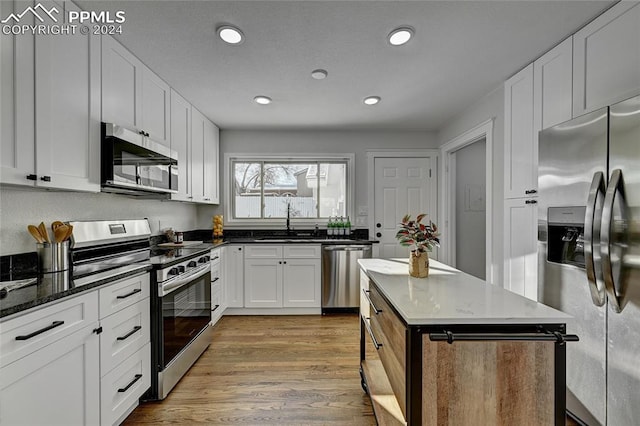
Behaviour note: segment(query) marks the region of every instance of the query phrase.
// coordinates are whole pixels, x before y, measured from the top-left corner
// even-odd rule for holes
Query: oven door
[[[172,288],[169,292],[160,297],[161,311],[161,330],[162,340],[161,355],[159,361],[160,370],[164,370],[183,349],[208,326],[211,318],[211,289],[210,282],[211,278],[210,269],[206,269],[205,274],[198,274],[187,283],[181,286]]]

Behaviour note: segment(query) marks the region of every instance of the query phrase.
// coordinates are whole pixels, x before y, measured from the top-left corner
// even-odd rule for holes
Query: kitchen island
[[[445,424],[504,424],[559,425],[565,423],[565,345],[578,337],[566,334],[566,324],[572,318],[559,311],[510,292],[431,259],[429,278],[413,278],[408,275],[408,262],[404,259],[363,259],[358,261],[361,268],[361,341],[360,350],[362,385],[371,397],[378,424],[436,425]]]

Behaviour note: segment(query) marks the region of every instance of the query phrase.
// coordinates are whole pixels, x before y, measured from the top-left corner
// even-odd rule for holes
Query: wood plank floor
[[[285,424],[306,425],[376,425],[370,402],[360,387],[359,364],[359,327],[358,314],[318,316],[224,316],[215,327],[212,344],[164,401],[156,403],[142,403],[125,421],[124,425],[151,424],[212,424],[281,425]]]

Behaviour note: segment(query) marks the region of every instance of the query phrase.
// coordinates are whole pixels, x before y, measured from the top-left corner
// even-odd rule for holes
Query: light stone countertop
[[[429,276],[425,278],[410,277],[408,273],[408,259],[359,259],[359,264],[368,277],[372,280],[408,325],[469,324],[565,324],[571,322],[572,317],[562,312],[499,287],[434,260],[430,259]]]

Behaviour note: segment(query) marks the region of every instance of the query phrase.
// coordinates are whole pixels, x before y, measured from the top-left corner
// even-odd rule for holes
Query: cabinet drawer
[[[378,352],[392,388],[403,413],[406,418],[406,370],[405,366],[406,358],[406,328],[401,321],[382,297],[374,284],[370,285],[369,297],[371,301],[371,329],[373,334],[380,345]]]
[[[150,299],[146,298],[139,302],[103,319],[101,323],[103,330],[101,337],[100,357],[101,361],[101,377],[106,374],[122,361],[132,355],[150,341]]]
[[[245,259],[281,259],[283,255],[283,247],[279,245],[245,245]]]
[[[98,296],[97,291],[90,291],[78,296],[42,308],[27,314],[3,321],[0,325],[0,365],[4,366],[93,323],[98,321]]]
[[[360,313],[363,318],[366,319],[370,317],[370,304],[365,292],[369,291],[369,278],[363,270],[360,270]]]
[[[321,247],[318,245],[300,245],[296,244],[294,245],[290,245],[284,246],[284,259],[299,259],[307,258],[320,259],[321,251]]]
[[[219,308],[222,303],[222,291],[221,284],[215,283],[217,284],[212,284],[211,299],[212,311],[214,311]]]
[[[139,397],[149,388],[151,383],[150,360],[150,342],[130,357],[126,359],[101,380],[101,425],[111,425],[122,422],[122,416],[130,411],[131,408],[137,406]]]
[[[104,318],[124,308],[132,305],[149,296],[150,290],[150,282],[149,273],[139,275],[121,280],[105,288],[101,288],[99,292],[100,300],[100,318]]]
[[[211,256],[210,254],[211,259],[211,263],[212,269],[215,265],[219,265],[222,257],[221,254],[222,254],[222,250],[221,248],[218,248],[211,250]]]
[[[212,263],[211,268],[211,281],[212,283],[221,281],[221,273],[222,269],[220,263],[213,265]]]

